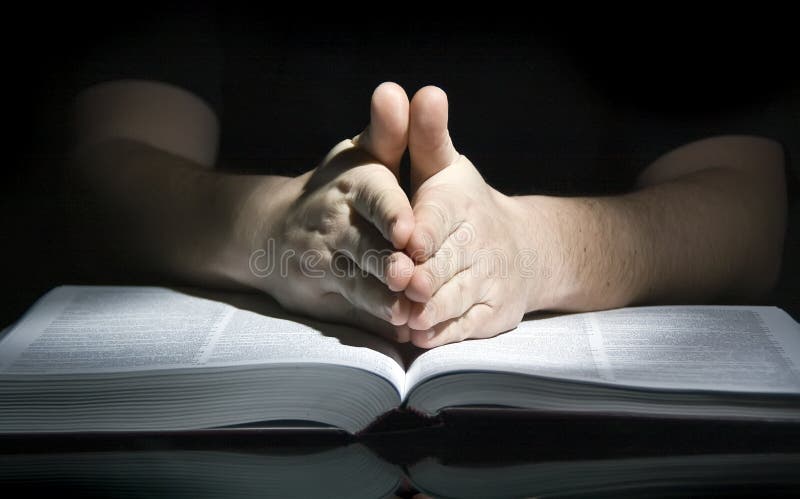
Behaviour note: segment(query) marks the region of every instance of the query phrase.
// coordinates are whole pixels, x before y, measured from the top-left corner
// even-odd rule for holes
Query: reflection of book
[[[77,452],[38,454],[0,455],[0,483],[5,493],[67,492],[93,497],[247,497],[318,498],[326,497],[371,498],[390,497],[403,478],[402,468],[387,463],[359,444],[293,455],[283,455],[193,450]],[[741,497],[749,487],[751,491],[796,492],[800,486],[800,454],[704,455],[522,463],[514,465],[471,468],[445,465],[433,459],[426,459],[408,468],[408,477],[417,488],[436,497],[482,498],[540,496],[544,497],[607,496],[655,494],[660,497],[684,497],[689,494],[729,491]]]
[[[780,492],[797,491],[800,486],[800,454],[739,454],[735,455],[703,455],[527,463],[500,467],[460,467],[444,465],[432,458],[426,459],[410,467],[409,474],[418,488],[436,497],[481,498],[504,497],[613,497],[652,494],[658,497],[685,497],[691,494],[728,491],[740,497],[747,495],[747,487],[752,487],[749,492]]]
[[[0,341],[0,432],[124,431],[204,428],[279,420],[323,423],[354,433],[362,431],[382,415],[402,405],[427,416],[454,406],[506,406],[541,411],[785,420],[800,420],[800,325],[778,308],[703,306],[634,308],[527,320],[514,331],[492,338],[443,346],[408,358],[409,350],[349,327],[326,324],[286,315],[264,296],[219,294],[199,296],[161,287],[58,287],[40,300]]]
[[[76,496],[102,497],[237,498],[241,497],[322,498],[339,497],[372,499],[390,496],[399,486],[402,475],[399,467],[386,463],[358,443],[349,446],[287,455],[191,450],[78,452],[0,455],[0,484],[5,492],[39,492],[70,491]]]

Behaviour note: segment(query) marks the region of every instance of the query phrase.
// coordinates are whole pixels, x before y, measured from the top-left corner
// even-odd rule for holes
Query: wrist
[[[248,287],[268,292],[278,273],[279,257],[275,254],[280,251],[280,242],[283,241],[282,231],[289,204],[299,195],[296,179],[287,177],[267,176],[241,176],[237,178],[240,190],[231,206],[231,219],[229,235],[220,259],[222,271],[229,280]]]
[[[522,232],[536,252],[538,264],[538,275],[529,280],[528,310],[548,310],[581,311],[612,308],[628,305],[636,299],[646,277],[644,252],[640,248],[641,237],[636,231],[638,226],[609,198],[590,198],[539,196],[518,197],[526,208],[524,217],[526,230]]]
[[[516,233],[518,252],[522,257],[515,258],[515,271],[525,279],[526,287],[526,312],[559,309],[569,298],[567,264],[563,250],[562,235],[559,230],[557,221],[558,213],[556,205],[546,196],[533,195],[509,198],[516,203],[518,211],[514,219],[522,222]]]

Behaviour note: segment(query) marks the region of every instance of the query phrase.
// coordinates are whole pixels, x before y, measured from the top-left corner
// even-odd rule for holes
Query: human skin
[[[409,145],[413,182],[417,187],[412,200],[416,224],[406,250],[418,263],[405,293],[413,302],[408,324],[413,344],[426,349],[459,340],[492,336],[517,326],[524,313],[538,310],[586,311],[640,304],[689,303],[756,300],[774,285],[779,271],[785,227],[786,199],[783,147],[769,139],[747,136],[719,136],[687,144],[657,159],[638,176],[635,191],[623,195],[594,197],[507,196],[488,186],[473,164],[455,150],[447,128],[448,104],[445,92],[435,87],[422,88],[410,103]]]
[[[515,327],[526,312],[538,310],[586,311],[634,304],[755,299],[773,286],[780,264],[786,207],[782,147],[767,139],[743,136],[716,137],[683,146],[659,158],[639,175],[635,191],[623,195],[600,197],[506,196],[487,185],[474,165],[455,150],[447,130],[447,96],[434,86],[419,90],[410,103],[398,85],[382,84],[373,95],[370,126],[353,140],[342,141],[316,168],[296,178],[214,172],[218,127],[212,111],[190,93],[165,85],[133,81],[90,88],[77,101],[78,140],[73,163],[75,176],[97,202],[100,230],[109,248],[125,248],[135,265],[188,283],[265,291],[292,310],[327,320],[351,323],[424,348],[469,338],[492,336]],[[325,270],[343,252],[368,272],[364,275],[309,277],[309,271]],[[396,181],[397,166],[407,145],[410,154],[413,196],[410,202]],[[292,253],[286,273],[258,274],[250,264]],[[322,257],[306,268],[299,256],[310,250]],[[372,266],[362,256],[375,249],[385,256]]]
[[[395,176],[407,144],[408,99],[401,87],[389,83],[379,86],[373,94],[370,125],[359,136],[338,143],[317,167],[298,177],[228,174],[214,171],[218,128],[214,114],[200,99],[178,88],[154,82],[117,81],[88,88],[76,101],[77,142],[72,163],[73,178],[98,206],[93,215],[100,219],[91,240],[103,239],[107,249],[125,248],[124,254],[136,258],[127,264],[190,283],[220,287],[257,289],[271,295],[287,309],[326,320],[351,323],[395,337],[397,325],[405,325],[411,305],[402,292],[413,272],[413,262],[403,251],[413,228],[413,211]],[[353,262],[358,272],[331,272],[337,255]]]

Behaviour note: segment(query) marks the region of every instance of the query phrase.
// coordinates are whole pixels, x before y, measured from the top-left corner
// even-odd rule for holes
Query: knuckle
[[[355,181],[351,176],[343,175],[338,177],[335,183],[335,186],[338,191],[343,194],[348,194],[356,187]]]
[[[324,201],[324,203],[319,212],[318,218],[319,222],[310,228],[322,234],[337,234],[346,229],[349,225],[348,219],[349,211],[347,206],[341,198],[333,198],[327,197]]]
[[[435,241],[430,228],[426,225],[417,221],[417,225],[412,239],[415,241],[415,248],[409,256],[416,261],[420,261],[430,257],[434,254],[437,249]]]
[[[439,307],[434,298],[426,303],[422,313],[420,316],[420,323],[419,325],[421,329],[429,329],[433,327],[437,323]]]
[[[343,196],[341,191],[337,188],[327,188],[316,197],[317,203],[320,203],[325,206],[334,206],[340,204],[345,200],[345,196]],[[347,177],[339,177],[337,180],[337,186],[338,188],[338,183],[348,183]]]
[[[329,212],[325,212],[322,216],[318,225],[315,229],[318,232],[323,235],[332,234],[339,234],[341,231],[341,222],[335,213]]]
[[[432,268],[429,267],[422,270],[421,275],[422,287],[422,291],[427,297],[432,297],[436,290],[436,285],[437,281],[436,276],[436,271]]]
[[[354,228],[349,225],[338,230],[333,234],[332,241],[333,245],[337,251],[358,251],[360,242],[358,234]]]

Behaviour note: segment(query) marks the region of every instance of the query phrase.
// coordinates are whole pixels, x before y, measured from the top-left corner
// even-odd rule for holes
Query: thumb
[[[409,123],[409,149],[411,164],[411,175],[412,191],[416,190],[424,181],[452,163],[458,158],[458,154],[453,145],[448,130],[448,101],[446,93],[440,88],[433,86],[428,86],[419,90],[414,96],[410,104]]]
[[[400,162],[407,146],[408,137],[409,105],[408,97],[402,87],[395,83],[385,81],[374,90],[371,100],[371,113],[370,123],[363,132],[353,139],[355,144],[365,150],[381,163],[388,167],[398,177]]]

